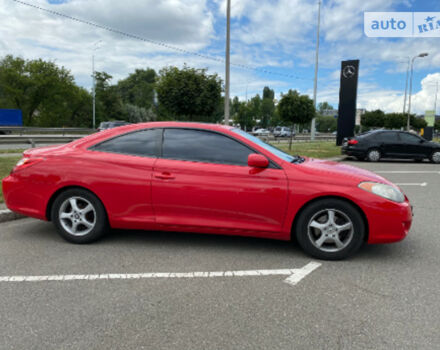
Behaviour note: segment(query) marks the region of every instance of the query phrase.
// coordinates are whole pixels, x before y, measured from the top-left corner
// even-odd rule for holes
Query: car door
[[[403,156],[408,157],[420,158],[424,157],[428,157],[430,156],[428,148],[429,148],[425,140],[416,135],[406,132],[399,133],[400,142],[400,146],[399,151]]]
[[[151,197],[151,182],[154,164],[159,152],[162,133],[162,129],[144,129],[120,135],[90,147],[83,157],[94,166],[93,176],[89,177],[94,190],[106,207],[112,227],[117,228],[150,229],[154,227],[155,219]]]
[[[236,230],[247,230],[269,232],[279,232],[283,224],[286,212],[288,196],[288,184],[284,170],[273,164],[268,168],[264,169],[251,168],[247,166],[248,155],[255,152],[247,146],[230,137],[220,133],[197,129],[170,128],[164,130],[162,156],[155,164],[152,185],[152,194],[157,224],[168,226],[177,226],[197,229],[208,228],[217,232]]]
[[[397,157],[400,144],[399,146],[399,141],[398,137],[397,132],[393,131],[385,131],[377,134],[374,138],[378,145],[381,152],[382,156],[387,157]]]

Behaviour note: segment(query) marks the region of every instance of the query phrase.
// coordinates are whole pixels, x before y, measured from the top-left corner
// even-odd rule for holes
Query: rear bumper
[[[2,186],[3,194],[6,206],[12,211],[23,215],[43,220],[47,220],[45,211],[46,205],[46,197],[35,191],[36,185],[29,182],[10,175],[2,180]]]
[[[365,151],[363,150],[355,149],[346,147],[342,147],[341,150],[341,154],[349,156],[361,157],[365,156]]]
[[[408,235],[412,222],[412,208],[409,202],[407,200],[403,203],[397,203],[388,201],[380,205],[376,205],[365,210],[369,224],[369,232],[368,243],[389,243],[401,241]]]

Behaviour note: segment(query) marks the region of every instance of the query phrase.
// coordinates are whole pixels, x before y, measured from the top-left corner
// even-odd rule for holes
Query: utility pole
[[[436,115],[437,103],[438,91],[439,83],[437,80],[436,85],[435,101],[434,104],[434,115]]]
[[[409,98],[408,106],[407,125],[407,131],[410,131],[410,119],[411,105],[412,89],[413,71],[413,67],[415,59],[419,57],[422,58],[428,56],[428,53],[422,53],[418,55],[413,57],[411,61],[411,68],[410,79]]]
[[[93,129],[95,129],[95,119],[96,121],[95,114],[95,72],[94,57],[94,53],[92,56],[92,77],[93,81],[92,92],[92,97],[93,103],[92,101],[93,115]]]
[[[227,18],[226,41],[226,56],[225,79],[225,96],[224,115],[224,119],[225,125],[229,125],[230,109],[229,110],[230,86],[230,26],[231,4],[231,0],[227,0]]]
[[[407,94],[408,84],[408,80],[410,65],[410,57],[407,57],[408,61],[407,62],[406,79],[405,88],[404,99],[403,110],[403,114],[405,114],[406,106]]]
[[[317,103],[317,87],[318,73],[319,51],[320,29],[320,18],[321,4],[321,0],[319,0],[318,3],[318,13],[317,34],[316,46],[315,59],[315,65],[314,84],[313,99],[313,103],[316,111]],[[311,124],[311,141],[315,140],[316,119],[314,118],[313,117]]]

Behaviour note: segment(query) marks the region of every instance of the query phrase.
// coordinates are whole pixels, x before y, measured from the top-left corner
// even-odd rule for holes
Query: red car
[[[70,242],[87,243],[100,238],[109,228],[192,232],[249,236],[288,240],[295,239],[307,254],[324,259],[342,259],[357,251],[363,243],[384,243],[402,240],[410,229],[412,218],[411,207],[407,198],[398,187],[387,180],[371,172],[343,164],[289,155],[238,129],[226,126],[195,123],[156,122],[124,126],[97,133],[65,145],[39,148],[26,151],[23,158],[2,182],[5,201],[10,210],[35,218],[53,221],[61,236]]]

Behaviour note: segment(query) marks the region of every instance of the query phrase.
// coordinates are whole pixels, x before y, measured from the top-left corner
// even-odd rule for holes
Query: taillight
[[[43,160],[43,158],[31,158],[25,157],[21,159],[20,159],[12,170],[11,173],[11,174],[15,172],[31,166]]]
[[[353,145],[358,144],[358,140],[352,139],[353,140],[349,140],[348,143],[349,145]]]

